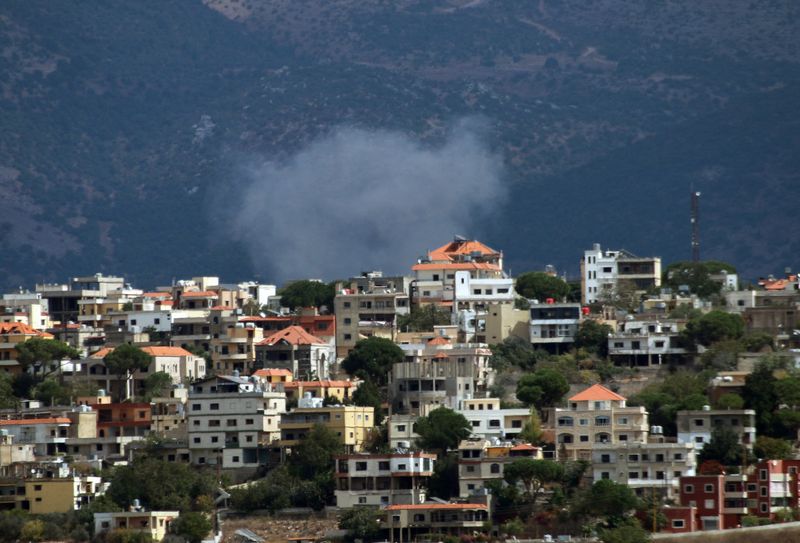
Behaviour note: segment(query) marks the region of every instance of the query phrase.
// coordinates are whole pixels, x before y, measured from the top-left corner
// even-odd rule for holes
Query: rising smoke
[[[501,157],[491,151],[481,137],[481,126],[474,121],[462,121],[453,127],[445,141],[436,147],[426,146],[398,132],[349,128],[340,128],[315,141],[284,162],[255,161],[244,168],[245,178],[237,214],[233,222],[233,235],[245,244],[256,267],[269,272],[271,280],[282,281],[288,278],[315,277],[324,279],[345,278],[369,269],[378,269],[388,273],[409,273],[409,266],[429,249],[444,243],[457,233],[468,234],[478,228],[478,221],[487,220],[504,195]]]

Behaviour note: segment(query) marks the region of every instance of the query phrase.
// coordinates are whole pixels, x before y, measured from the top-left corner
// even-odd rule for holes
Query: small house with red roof
[[[335,350],[329,343],[309,333],[302,326],[291,326],[273,333],[255,345],[255,368],[260,369],[285,369],[292,372],[294,380],[312,381],[319,379],[328,379],[330,366],[335,360]]]

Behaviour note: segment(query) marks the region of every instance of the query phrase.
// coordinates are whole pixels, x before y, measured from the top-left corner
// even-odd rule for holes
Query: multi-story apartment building
[[[230,376],[217,375],[194,383],[190,389],[187,412],[188,434],[192,463],[199,465],[219,465],[223,468],[253,468],[260,464],[262,447],[278,439],[280,435],[280,418],[286,409],[286,399],[283,393],[275,392],[254,378],[242,378],[235,374]]]
[[[521,339],[525,341],[530,341],[530,321],[531,315],[529,310],[516,309],[513,304],[503,303],[492,303],[487,305],[486,309],[485,328],[486,343],[491,345],[501,343],[509,337],[513,336]]]
[[[710,442],[714,428],[727,428],[734,432],[739,438],[739,442],[750,450],[753,446],[756,438],[755,418],[756,412],[750,409],[728,409],[722,410],[712,409],[707,405],[701,410],[691,410],[679,411],[676,418],[678,438],[681,442],[693,444],[698,452],[703,449],[706,443]]]
[[[535,348],[543,348],[557,353],[564,349],[569,349],[574,342],[577,333],[584,316],[582,304],[574,303],[538,303],[530,306],[530,322],[529,339]]]
[[[471,438],[461,442],[458,447],[459,495],[464,498],[481,493],[485,489],[488,482],[503,479],[505,466],[519,459],[525,458],[532,459],[542,459],[542,452],[540,448],[527,443],[504,442],[498,439],[487,440],[480,438]]]
[[[350,400],[353,393],[358,386],[357,382],[346,380],[319,380],[315,381],[291,381],[275,384],[276,390],[285,392],[288,400],[298,400],[309,394],[314,398],[328,398],[335,401],[346,402]]]
[[[319,338],[335,347],[336,337],[336,321],[334,315],[320,315],[317,308],[301,308],[297,314],[274,316],[245,316],[240,318],[238,322],[251,323],[264,330],[264,337],[267,337],[273,333],[291,326],[300,326],[309,334]]]
[[[593,447],[598,443],[641,443],[646,442],[648,431],[648,415],[644,407],[627,407],[626,398],[597,383],[568,399],[568,407],[545,410],[546,418],[543,422],[543,427],[552,431],[555,435],[559,456],[563,452],[568,459],[591,460]]]
[[[619,325],[619,329],[608,337],[609,355],[615,364],[633,366],[647,366],[658,364],[683,361],[687,357],[687,352],[682,343],[680,333],[685,327],[685,321],[679,320],[637,320],[622,321]]]
[[[658,494],[663,498],[672,499],[678,494],[680,478],[695,475],[696,465],[696,455],[694,447],[687,443],[676,443],[666,442],[663,438],[659,440],[652,439],[645,443],[595,443],[592,450],[592,471],[594,480],[608,479],[630,487],[640,496]]]
[[[488,439],[501,439],[506,440],[516,438],[530,419],[531,414],[528,408],[501,408],[501,402],[499,398],[484,397],[486,398],[464,398],[456,411],[464,416],[471,425],[473,436]]]
[[[453,306],[454,310],[467,309],[476,303],[487,303],[503,301],[510,296],[513,301],[513,281],[505,276],[502,265],[503,261],[503,254],[476,240],[469,240],[457,236],[453,241],[429,252],[412,267],[415,277],[412,287],[412,302],[416,305],[432,304]],[[467,272],[459,280],[461,299],[456,301],[456,274],[460,271]]]
[[[334,300],[334,311],[336,319],[336,355],[338,359],[346,357],[355,345],[358,340],[374,336],[394,340],[398,331],[397,318],[410,312],[408,292],[404,290],[405,284],[386,283],[379,285],[372,282],[368,283],[365,288],[360,288],[356,282],[352,282],[348,288],[344,288],[341,284],[337,285],[337,294]]]
[[[0,479],[0,509],[6,510],[13,509],[24,511],[34,515],[64,513],[80,509],[104,492],[108,485],[98,476],[75,476],[65,464],[55,469],[50,464],[34,464],[27,466],[20,466],[23,473]]]
[[[457,409],[460,401],[484,393],[493,381],[494,373],[487,363],[492,351],[482,345],[453,345],[446,338],[439,336],[429,341],[424,345],[400,345],[406,354],[406,361],[394,364],[389,379],[389,399],[391,412],[401,414],[407,413],[423,416],[432,410],[442,406]]]
[[[323,406],[323,398],[314,398],[307,394],[298,400],[298,407],[281,416],[280,425],[281,446],[292,447],[300,443],[312,430],[317,425],[325,426],[338,435],[341,439],[346,451],[351,452],[360,452],[367,437],[374,427],[374,408],[349,405],[341,405]]]
[[[237,323],[234,316],[234,322],[229,322],[222,333],[214,333],[211,342],[211,357],[216,371],[226,373],[237,371],[244,373],[251,372],[255,365],[257,346],[264,342],[263,330],[257,327],[252,323]]]
[[[422,452],[410,451],[409,452],[388,454],[360,454],[340,456],[336,458],[336,487],[335,494],[337,507],[346,509],[361,505],[381,507],[394,504],[417,504],[425,502],[427,482],[433,473],[435,455]]]
[[[330,375],[330,367],[335,361],[334,347],[325,341],[310,334],[300,326],[291,326],[275,332],[256,344],[255,349],[255,368],[260,369],[286,369],[292,372],[294,379],[308,381],[329,379]]]
[[[486,522],[490,519],[488,503],[453,503],[428,502],[421,504],[400,504],[387,506],[384,510],[385,518],[380,527],[389,531],[389,541],[415,541],[424,534],[436,533],[457,536],[461,534],[483,530]]]
[[[625,250],[602,250],[600,244],[594,244],[592,249],[585,251],[581,264],[582,303],[589,304],[603,301],[604,297],[613,293],[619,289],[622,284],[626,284],[635,290],[644,292],[661,285],[661,257],[639,257]]]
[[[680,505],[694,508],[696,518],[694,524],[700,530],[714,530],[741,527],[743,516],[753,516],[774,520],[777,514],[795,511],[799,505],[800,485],[798,474],[800,467],[800,460],[764,460],[749,469],[745,474],[700,475],[680,478]],[[687,531],[684,524],[668,527],[668,531]]]
[[[104,276],[99,273],[92,276],[78,277],[72,279],[66,284],[37,284],[34,290],[48,300],[48,306],[49,314],[52,320],[65,324],[71,321],[77,323],[80,312],[79,301],[94,298],[104,298],[114,293],[118,293],[126,288],[124,277]]]
[[[146,370],[137,370],[127,382],[120,383],[116,375],[109,373],[106,368],[104,358],[113,351],[113,348],[104,348],[91,355],[85,362],[85,373],[74,374],[69,378],[83,380],[89,379],[96,388],[114,392],[118,397],[126,399],[136,395],[143,396],[147,377],[157,372],[169,374],[173,384],[185,384],[196,379],[203,378],[207,371],[205,359],[179,347],[155,346],[145,346],[140,349],[151,357],[151,362]],[[123,389],[119,390],[122,385]]]

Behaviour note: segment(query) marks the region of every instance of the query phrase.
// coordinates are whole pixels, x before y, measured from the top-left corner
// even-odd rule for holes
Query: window
[[[200,404],[192,404],[192,411],[199,411],[201,408]]]
[[[710,484],[705,484],[704,487],[704,492],[707,493],[713,493],[714,491],[714,485]]]
[[[352,339],[352,335],[350,334],[344,334],[344,340],[348,341]]]
[[[468,473],[474,473],[475,471],[475,466],[471,465],[467,465],[464,470]]]
[[[621,441],[627,441],[628,439],[628,438],[627,434],[621,434],[618,436],[618,440]]]
[[[238,422],[236,419],[227,419],[226,424],[228,426],[237,426]]]
[[[42,489],[42,485],[40,484],[36,484],[38,485],[34,485],[34,491],[41,491]]]
[[[367,503],[367,499],[365,496],[362,496],[358,497],[358,503],[361,504],[365,504]]]
[[[346,325],[350,325],[352,323],[352,319],[350,318],[344,318],[344,324]]]
[[[406,426],[404,425],[397,425],[397,431],[400,432],[405,432],[406,430]]]
[[[195,437],[194,436],[193,441],[195,444],[199,444],[201,441],[200,437]]]
[[[681,453],[675,453],[674,456],[674,460],[679,461],[683,459],[683,454]]]
[[[208,426],[211,427],[219,427],[220,425],[220,420],[213,419],[208,421]],[[200,421],[196,421],[194,422],[198,422]]]
[[[218,443],[219,439],[218,436],[212,436],[211,438],[211,442],[214,443]]]
[[[499,474],[501,470],[500,467],[501,466],[497,463],[493,463],[490,467],[490,472],[493,474]]]
[[[686,484],[688,485],[684,485],[684,493],[687,494],[692,494],[694,491],[694,486],[690,484]]]
[[[628,455],[628,461],[631,462],[638,462],[639,460],[639,455],[637,454],[632,454]]]
[[[704,507],[707,509],[713,509],[715,506],[715,500],[711,499],[706,499],[704,502]]]
[[[704,426],[704,420],[702,419],[694,419],[694,425],[698,427],[700,427]]]
[[[494,419],[489,421],[489,427],[492,428],[499,428],[500,426],[500,420],[496,419]]]
[[[756,492],[757,490],[757,485],[754,483],[748,483],[747,486],[747,491],[750,492]]]
[[[680,529],[684,528],[685,524],[684,525],[684,520],[680,519],[673,519],[672,522],[672,528],[675,529]]]
[[[235,463],[239,463],[240,461],[240,457],[238,456],[233,456],[232,458],[232,462]]]
[[[212,410],[219,410],[219,403],[212,403],[209,405],[209,409]]]
[[[762,502],[760,505],[760,511],[763,513],[767,513],[768,511],[768,505],[766,502]]]
[[[766,469],[763,469],[759,470],[759,480],[761,480],[763,481],[768,479],[768,473]]]
[[[254,424],[254,419],[245,419],[245,423],[246,425],[250,425]]]
[[[610,455],[608,454],[602,454],[601,457],[601,462],[604,463],[610,463]]]
[[[761,486],[760,489],[760,494],[762,497],[766,497],[768,494],[768,487],[766,486]]]
[[[388,461],[380,461],[378,464],[378,469],[382,471],[389,471],[390,469],[390,462]]]
[[[579,441],[582,442],[588,442],[589,440],[589,436],[587,435],[580,435],[579,437]]]
[[[639,473],[637,472],[629,472],[628,474],[628,478],[631,479],[638,479],[639,477]]]
[[[367,462],[361,461],[355,463],[355,470],[358,471],[366,471],[367,469]]]
[[[601,475],[601,479],[606,479],[607,481],[610,477],[610,473],[608,472],[602,472]]]

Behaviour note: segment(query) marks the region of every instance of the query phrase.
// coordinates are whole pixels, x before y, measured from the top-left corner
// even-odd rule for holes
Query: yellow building
[[[277,385],[276,390],[285,392],[288,400],[294,398],[301,398],[308,394],[315,398],[330,398],[339,401],[343,401],[349,399],[357,386],[352,382],[347,380],[321,380],[319,381],[294,381],[285,383],[281,385]]]
[[[293,372],[284,368],[267,368],[265,369],[260,369],[255,371],[252,375],[272,385],[276,385],[293,381]]]
[[[315,425],[320,424],[328,428],[334,432],[341,438],[347,452],[360,452],[369,433],[374,427],[374,411],[373,407],[351,406],[322,406],[322,398],[300,398],[299,407],[281,416],[281,446],[291,447],[300,443],[311,431]]]
[[[41,477],[21,479],[17,478],[3,479],[0,483],[0,508],[7,509],[21,509],[36,514],[64,513],[78,509],[87,504],[101,491],[102,478],[94,476],[83,477]]]

